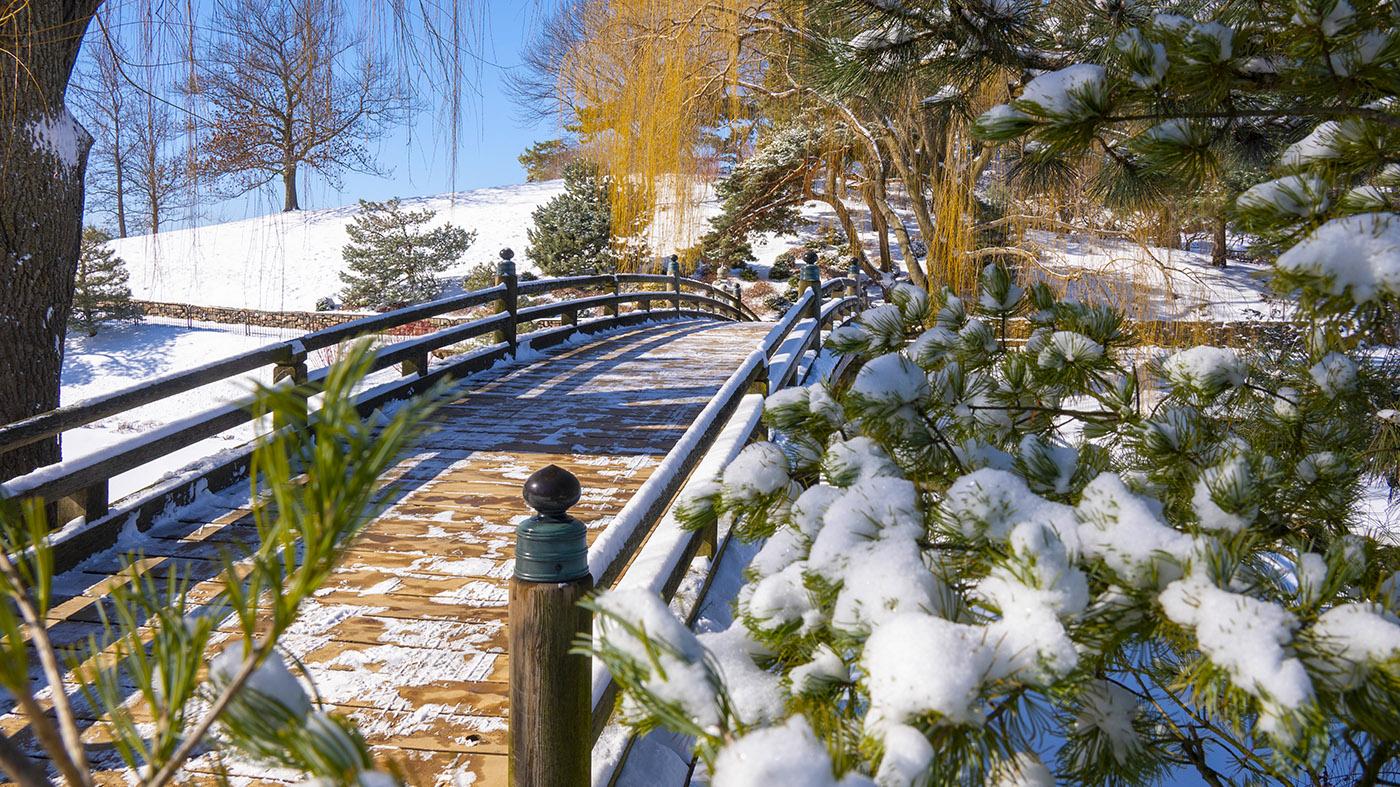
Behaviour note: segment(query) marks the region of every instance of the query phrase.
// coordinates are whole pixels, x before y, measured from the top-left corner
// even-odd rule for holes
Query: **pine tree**
[[[525,171],[527,183],[550,180],[561,177],[568,164],[575,160],[579,154],[577,143],[564,139],[551,139],[535,142],[516,158]]]
[[[806,784],[1146,784],[1187,771],[1202,783],[1388,784],[1400,774],[1400,550],[1367,523],[1360,504],[1368,486],[1395,473],[1400,379],[1393,358],[1394,316],[1400,307],[1399,42],[1388,2],[1307,0],[1286,4],[1212,3],[1212,20],[1156,13],[1155,4],[911,4],[828,2],[887,16],[870,55],[884,64],[919,46],[974,74],[990,60],[1039,62],[1015,99],[979,117],[976,130],[988,141],[1029,139],[1028,155],[1046,161],[1100,160],[1102,196],[1150,207],[1240,189],[1230,213],[1277,259],[1272,283],[1303,324],[1281,342],[1157,351],[1140,347],[1124,315],[1109,306],[1061,299],[995,265],[984,269],[975,299],[898,284],[889,299],[832,334],[829,345],[863,364],[848,383],[784,390],[767,398],[764,417],[779,439],[752,445],[677,511],[693,528],[718,523],[742,539],[764,539],[737,598],[737,625],[719,634],[692,635],[653,594],[604,592],[590,603],[600,616],[594,648],[624,689],[626,718],[643,730],[659,724],[692,737],[716,784],[797,781]],[[1242,128],[1263,121],[1305,124],[1262,183],[1230,185],[1218,176]],[[1004,39],[938,49],[940,30]],[[1083,18],[1039,26],[1036,16],[1073,11]],[[1048,41],[1052,28],[1080,41]],[[984,26],[971,17],[1007,17]]]
[[[537,208],[532,214],[534,225],[527,230],[529,245],[525,256],[542,271],[549,276],[564,276],[616,270],[617,262],[611,248],[614,237],[609,179],[601,175],[597,164],[580,158],[564,167],[565,192]]]
[[[761,141],[754,155],[744,160],[715,185],[722,212],[710,219],[711,230],[700,239],[704,257],[732,268],[755,260],[749,239],[754,232],[790,232],[795,228],[813,166],[819,162],[822,151],[816,130],[803,126],[793,125],[778,130]]]
[[[425,231],[421,226],[433,220],[436,212],[430,209],[404,211],[397,197],[384,202],[360,201],[360,212],[346,229],[351,241],[343,247],[343,257],[349,268],[340,275],[346,286],[341,295],[344,305],[349,308],[383,309],[434,298],[441,292],[441,284],[434,275],[459,260],[476,238],[476,233],[448,223]]]
[[[112,239],[111,235],[97,227],[89,226],[83,230],[78,268],[76,273],[73,308],[70,321],[73,328],[86,332],[88,336],[95,336],[103,324],[114,321],[141,321],[142,311],[133,301],[128,282],[129,276],[123,260],[107,245]]]

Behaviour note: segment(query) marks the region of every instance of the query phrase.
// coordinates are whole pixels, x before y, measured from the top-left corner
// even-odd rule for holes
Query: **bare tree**
[[[130,162],[134,120],[133,115],[138,97],[127,77],[123,74],[115,42],[100,41],[90,49],[90,53],[73,86],[75,104],[94,140],[87,173],[87,189],[90,201],[99,212],[109,214],[115,225],[117,237],[128,237],[128,174]]]
[[[565,95],[561,79],[561,70],[571,51],[586,35],[582,0],[566,0],[542,17],[533,35],[521,52],[522,64],[506,73],[505,80],[507,89],[515,101],[519,118],[524,122],[561,121],[561,125],[568,126],[576,122],[578,107],[572,106],[571,97]]]
[[[171,219],[171,212],[188,206],[193,163],[192,151],[178,146],[182,128],[169,107],[148,94],[138,103],[131,150],[127,158],[129,169],[128,188],[142,211],[136,223],[147,233],[158,234],[163,221]]]
[[[211,108],[211,126],[202,144],[201,171],[232,184],[231,194],[244,193],[281,179],[286,211],[300,209],[298,179],[302,168],[313,170],[337,186],[344,170],[381,174],[365,143],[376,139],[407,114],[409,102],[383,63],[365,52],[358,39],[343,32],[341,6],[331,0],[289,0],[270,4],[262,0],[230,0],[224,14],[228,27],[212,42],[195,88]]]
[[[201,4],[144,0],[111,4],[112,24],[96,17],[103,0],[47,0],[5,3],[0,14],[0,178],[0,423],[16,422],[58,406],[63,352],[78,260],[86,170],[92,137],[69,113],[65,101],[84,40],[91,28],[93,48],[113,42],[113,30],[139,30],[141,51],[151,63],[193,67],[196,57],[190,42],[207,31],[233,29],[227,20],[243,21],[237,3]],[[442,98],[444,124],[454,141],[460,129],[466,67],[485,14],[485,4],[446,0],[430,3],[375,0],[363,4],[369,48],[408,68],[395,72],[398,82],[407,82],[415,74],[433,74],[426,86]],[[47,439],[0,453],[0,481],[60,459],[58,440]],[[245,3],[259,16],[265,11],[261,3]],[[0,765],[6,758],[5,740],[0,739]]]

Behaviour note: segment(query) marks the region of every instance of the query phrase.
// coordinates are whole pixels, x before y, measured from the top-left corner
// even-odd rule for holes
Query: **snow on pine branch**
[[[1370,393],[1376,367],[1353,363],[1339,347],[1321,355],[1192,346],[1140,367],[1109,309],[1056,299],[1040,286],[1017,287],[1006,272],[990,267],[981,280],[988,297],[964,300],[946,292],[872,308],[831,338],[860,356],[862,368],[846,385],[787,390],[770,396],[764,416],[776,440],[752,445],[683,507],[697,520],[727,517],[740,537],[767,540],[749,565],[736,605],[739,623],[721,638],[685,632],[655,596],[602,594],[597,609],[624,629],[593,644],[623,688],[629,721],[691,734],[716,786],[802,779],[813,784],[1148,782],[1184,765],[1180,750],[1207,742],[1251,753],[1243,767],[1251,778],[1285,780],[1322,762],[1360,765],[1349,748],[1335,746],[1335,730],[1377,735],[1400,726],[1391,698],[1400,685],[1400,560],[1356,527],[1369,433],[1384,427]],[[1010,315],[1029,319],[1033,333],[1022,346],[1007,346],[985,327]],[[1138,408],[1139,387],[1156,391],[1153,406]]]

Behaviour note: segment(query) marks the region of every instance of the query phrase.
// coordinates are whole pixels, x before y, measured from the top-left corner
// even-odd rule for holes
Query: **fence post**
[[[681,282],[680,269],[678,259],[678,255],[673,253],[669,258],[667,272],[672,277],[674,297],[673,301],[674,311],[678,317],[681,310]]]
[[[497,267],[497,284],[505,285],[505,290],[497,307],[497,313],[504,312],[510,314],[507,322],[496,334],[497,343],[508,344],[508,354],[515,356],[517,341],[518,283],[515,265],[513,261],[514,251],[508,247],[499,251],[500,261]]]
[[[61,525],[79,516],[84,517],[86,522],[95,522],[110,511],[109,484],[108,480],[102,480],[71,495],[57,501],[58,524]]]
[[[307,392],[304,388],[309,378],[309,373],[306,361],[307,353],[301,346],[300,342],[295,342],[291,345],[287,346],[285,355],[276,361],[273,368],[273,381],[274,385],[285,379],[291,380],[292,384],[299,388],[300,420],[304,421],[307,416]],[[274,418],[274,428],[279,429],[287,425],[278,418]]]
[[[537,513],[517,526],[514,573],[509,590],[509,782],[512,787],[545,787],[588,784],[590,776],[591,734],[591,661],[587,656],[569,653],[575,637],[591,632],[591,614],[577,603],[594,587],[587,560],[586,527],[566,512],[582,496],[579,481],[572,473],[551,464],[533,473],[524,485],[523,498]]]
[[[859,257],[852,257],[850,269],[850,277],[853,281],[853,295],[857,297],[857,302],[863,309],[865,293],[864,289],[861,285],[861,280],[862,270]]]
[[[427,374],[429,362],[429,352],[424,350],[401,362],[400,367],[401,376],[409,376],[414,374],[423,375]]]
[[[620,296],[621,292],[621,287],[618,275],[615,272],[612,276],[612,293],[614,297]],[[620,304],[616,300],[606,308],[609,315],[615,318],[619,316],[620,312]]]
[[[816,320],[815,331],[817,349],[821,347],[820,328],[820,323],[822,307],[821,296],[820,270],[817,264],[818,254],[813,251],[807,251],[804,256],[804,265],[801,272],[799,296],[803,290],[811,289],[812,293],[812,298],[808,306],[808,316]]]

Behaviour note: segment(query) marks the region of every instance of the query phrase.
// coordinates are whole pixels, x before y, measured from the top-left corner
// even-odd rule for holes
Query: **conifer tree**
[[[1367,488],[1395,474],[1400,379],[1393,358],[1393,317],[1400,305],[1399,44],[1390,2],[1210,3],[1211,19],[1164,14],[1156,4],[828,3],[887,15],[872,57],[890,59],[966,28],[1001,40],[938,50],[951,70],[960,57],[970,76],[991,58],[1035,68],[1015,99],[980,116],[976,130],[988,141],[1029,138],[1028,155],[1048,161],[1103,160],[1102,195],[1151,205],[1200,196],[1213,184],[1240,128],[1263,119],[1312,127],[1274,161],[1270,179],[1243,188],[1231,212],[1277,260],[1271,284],[1294,304],[1300,329],[1281,342],[1157,351],[1140,348],[1125,317],[1112,307],[1061,299],[995,265],[985,268],[975,300],[904,285],[829,338],[832,349],[855,354],[862,365],[852,380],[775,392],[764,407],[777,441],[753,444],[677,512],[692,527],[718,523],[742,539],[767,539],[749,567],[731,630],[695,636],[645,591],[600,594],[594,649],[624,689],[626,718],[643,729],[659,725],[692,736],[715,784],[1148,784],[1173,775],[1208,783],[1388,784],[1400,774],[1400,550],[1363,515]],[[1082,17],[1056,23],[1082,46],[1025,47],[1044,35],[1034,19],[1073,6]],[[995,26],[972,23],[974,17],[1006,17]]]
[[[97,227],[89,226],[84,229],[76,275],[73,308],[70,320],[75,329],[86,332],[88,336],[95,336],[103,324],[114,321],[140,321],[142,314],[140,308],[133,302],[124,261],[107,245],[112,239],[111,235]]]
[[[611,248],[614,235],[608,177],[601,175],[597,164],[583,159],[578,159],[565,166],[563,173],[565,191],[532,212],[533,226],[526,230],[529,243],[526,255],[541,271],[550,276],[562,276],[616,270],[617,260]]]
[[[804,200],[812,169],[819,161],[822,150],[814,129],[792,124],[779,130],[761,141],[755,153],[740,163],[715,186],[722,212],[710,219],[711,230],[701,238],[702,252],[706,258],[733,267],[755,260],[749,240],[751,234],[757,232],[792,232],[799,217],[798,208]]]
[[[476,233],[448,223],[426,230],[421,227],[433,219],[436,212],[430,209],[405,211],[397,197],[384,202],[360,201],[360,212],[346,229],[351,242],[345,245],[342,254],[349,268],[340,275],[346,286],[341,295],[344,305],[349,308],[383,309],[433,298],[440,293],[442,285],[434,275],[459,260],[476,238]]]

